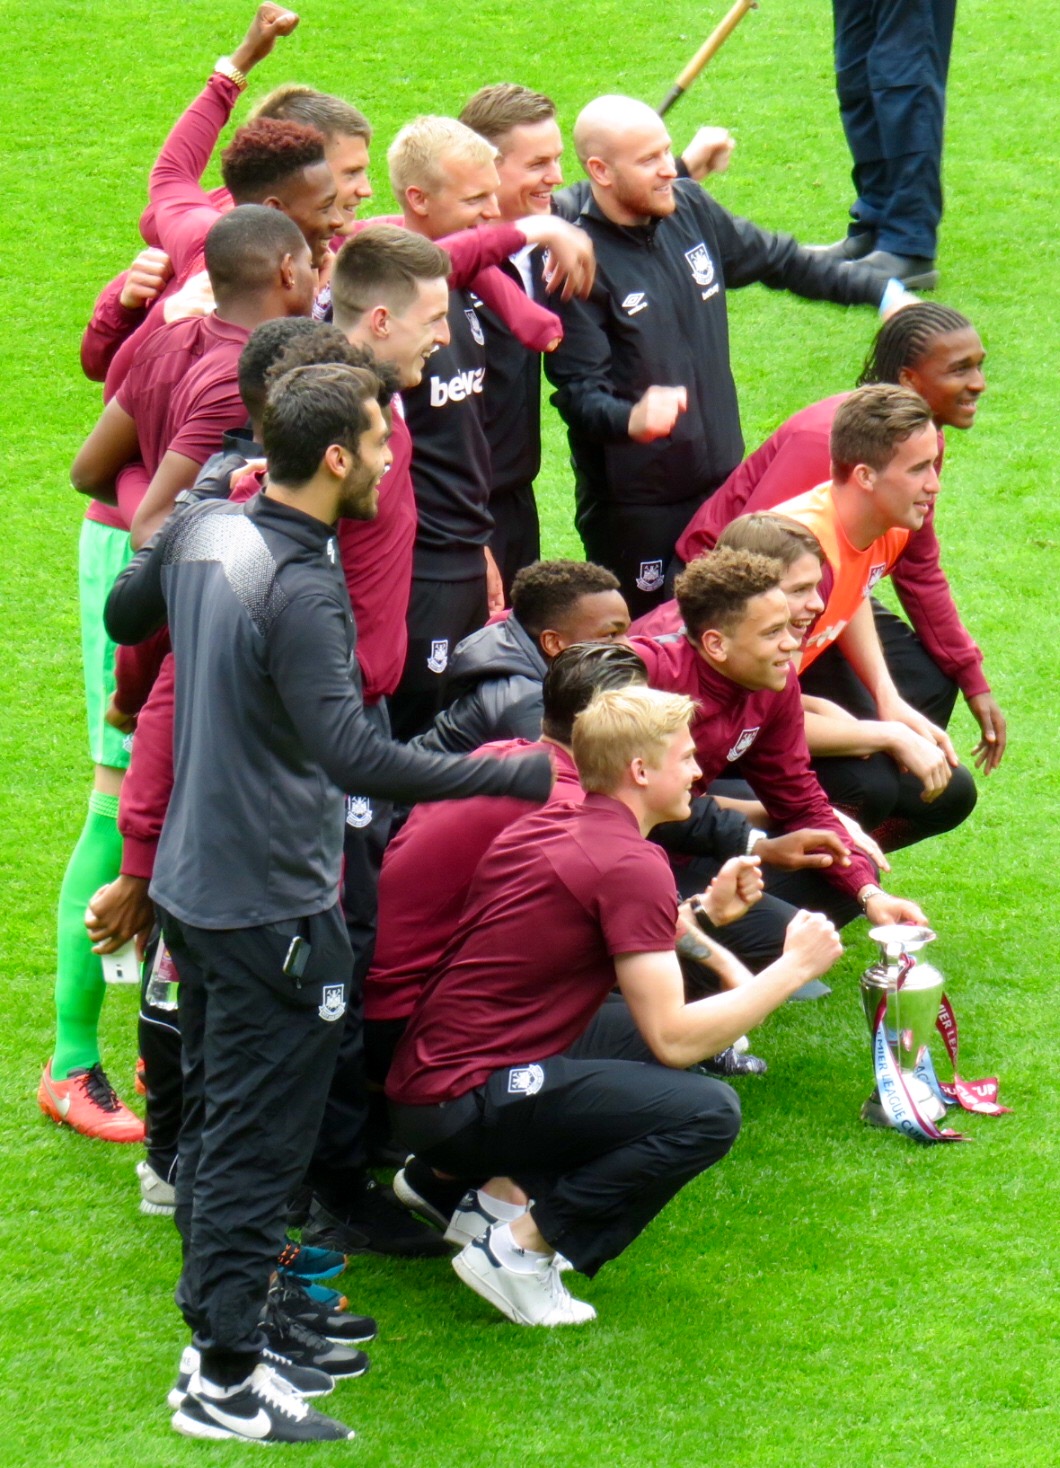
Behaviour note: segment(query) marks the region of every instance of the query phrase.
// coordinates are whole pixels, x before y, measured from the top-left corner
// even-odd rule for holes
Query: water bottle
[[[150,1007],[165,1011],[175,1011],[178,1006],[178,994],[179,976],[165,943],[160,938],[156,951],[151,973],[145,991],[145,1003]]]

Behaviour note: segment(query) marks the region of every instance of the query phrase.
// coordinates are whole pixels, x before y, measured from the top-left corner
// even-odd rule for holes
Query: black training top
[[[436,350],[428,360],[420,385],[401,394],[413,446],[411,473],[419,518],[414,553],[414,576],[426,580],[470,580],[486,574],[482,548],[488,543],[494,525],[488,507],[490,484],[490,457],[484,426],[484,393],[486,389],[485,337],[474,299],[467,291],[451,290],[448,317],[451,343]]]
[[[586,183],[556,196],[556,211],[584,228],[593,240],[598,268],[590,298],[558,305],[566,329],[563,343],[545,361],[546,375],[557,390],[551,398],[566,422],[581,495],[625,504],[666,504],[712,493],[743,458],[744,446],[730,361],[726,290],[756,283],[842,304],[879,304],[887,281],[869,268],[833,260],[800,247],[790,235],[772,233],[730,213],[693,182],[679,178],[674,185],[676,208],[671,215],[633,228],[612,224],[597,206]],[[651,385],[688,387],[688,405],[669,436],[645,445],[632,441],[626,432],[631,407]]]

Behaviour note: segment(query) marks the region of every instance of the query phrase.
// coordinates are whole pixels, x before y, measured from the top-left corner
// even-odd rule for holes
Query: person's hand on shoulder
[[[524,235],[529,244],[542,245],[547,251],[544,273],[545,288],[550,293],[560,289],[561,300],[567,301],[576,296],[584,298],[590,294],[595,276],[596,261],[592,242],[585,231],[554,215],[532,215],[518,220],[516,226]]]

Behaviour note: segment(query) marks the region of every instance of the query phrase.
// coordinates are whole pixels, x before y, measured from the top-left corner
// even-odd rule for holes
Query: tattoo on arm
[[[685,932],[678,940],[676,944],[676,952],[682,958],[703,964],[709,963],[716,956],[717,948],[703,933],[696,934]]]

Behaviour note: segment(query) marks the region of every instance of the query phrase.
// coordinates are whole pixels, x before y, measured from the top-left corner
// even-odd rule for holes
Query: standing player
[[[490,543],[507,599],[515,573],[540,557],[540,528],[533,485],[540,468],[540,356],[520,343],[492,311],[484,307],[479,314],[486,340],[488,386],[485,396],[485,427],[491,455],[490,513],[495,523]],[[514,85],[501,84],[480,89],[465,106],[459,119],[496,148],[497,202],[501,219],[513,221],[532,214],[549,215],[553,190],[563,182],[559,160],[563,146],[554,105],[548,97]],[[500,266],[531,298],[544,299],[542,252],[528,245]]]
[[[489,384],[485,399],[486,421],[493,471],[490,507],[495,524],[491,545],[507,595],[516,572],[540,556],[540,537],[533,482],[540,468],[540,361],[520,343],[489,308],[479,312],[486,338]],[[466,104],[459,119],[495,146],[499,181],[497,200],[502,220],[515,220],[527,215],[549,215],[555,190],[563,183],[560,161],[563,145],[554,104],[549,97],[516,84],[500,83],[481,88]],[[696,180],[727,166],[734,142],[722,128],[702,128],[679,160],[685,172]],[[502,268],[531,298],[544,299],[542,252],[531,246],[516,252]]]
[[[86,492],[115,496],[126,528],[149,479],[175,489],[191,484],[198,468],[220,444],[224,430],[242,424],[246,414],[236,386],[237,359],[253,325],[273,317],[306,314],[312,305],[313,279],[307,246],[294,223],[278,212],[247,205],[216,223],[207,240],[207,257],[218,300],[218,314],[179,323],[148,338],[117,398],[111,401],[79,453],[72,470],[74,485]],[[106,722],[105,712],[113,687],[113,646],[103,633],[102,608],[107,592],[128,556],[128,529],[109,529],[86,519],[83,533],[91,547],[82,560],[82,628],[95,776],[88,819],[64,877],[59,899],[55,1050],[43,1073],[37,1100],[45,1113],[87,1135],[119,1141],[140,1141],[144,1132],[138,1118],[122,1105],[101,1068],[97,1029],[105,988],[99,959],[84,928],[85,911],[94,893],[119,873],[122,847],[117,828],[118,797],[129,754],[121,735]]]
[[[484,335],[474,299],[466,290],[452,289],[448,315],[450,340],[431,357],[429,375],[403,399],[413,443],[412,478],[416,494],[418,521],[409,615],[409,651],[404,677],[391,705],[395,732],[405,739],[425,729],[443,702],[450,651],[462,638],[485,622],[489,607],[487,570],[496,578],[492,594],[497,610],[503,603],[503,592],[487,547],[493,527],[489,507],[491,468],[482,408],[487,374]],[[401,130],[388,151],[392,187],[402,206],[405,227],[434,241],[498,218],[496,198],[498,182],[493,146],[452,118],[421,117]],[[549,242],[571,233],[562,220],[539,222],[535,238]],[[571,287],[586,289],[591,282],[591,251],[585,254],[590,263]]]
[[[588,300],[564,308],[565,341],[546,365],[556,404],[567,425],[576,476],[577,522],[587,557],[615,571],[634,617],[662,599],[664,576],[677,538],[700,503],[717,489],[743,456],[737,399],[729,358],[726,291],[755,281],[813,299],[880,306],[889,288],[886,279],[861,266],[841,264],[804,250],[789,236],[770,233],[732,215],[693,183],[679,179],[666,126],[650,108],[627,97],[602,97],[582,109],[574,129],[575,148],[589,178],[589,193],[574,195],[565,208],[592,237],[598,260],[597,281]]]
[[[371,518],[388,457],[384,382],[367,368],[315,365],[288,372],[271,391],[263,423],[270,487],[245,505],[205,502],[172,519],[117,583],[107,605],[108,631],[124,642],[138,642],[168,618],[176,666],[175,781],[150,888],[179,974],[186,1085],[175,1214],[186,1252],[178,1297],[201,1357],[173,1426],[193,1437],[298,1440],[349,1437],[348,1429],[317,1415],[261,1362],[260,1312],[281,1238],[288,1194],[304,1170],[319,1121],[339,1041],[351,956],[338,901],[344,788],[408,799],[497,791],[543,798],[552,780],[538,757],[522,763],[461,762],[407,752],[381,738],[363,718],[355,660],[355,631],[332,534],[338,516]]]
[[[304,232],[316,268],[326,259],[329,238],[343,226],[343,217],[336,207],[337,189],[327,159],[328,146],[322,133],[297,121],[261,120],[238,130],[222,157],[223,188],[207,192],[200,182],[224,126],[246,84],[246,72],[270,54],[278,38],[290,33],[298,23],[297,14],[269,2],[260,7],[246,36],[232,56],[219,58],[203,92],[181,115],[164,144],[149,178],[149,205],[140,222],[146,243],[163,251],[173,275],[141,310],[114,317],[114,297],[124,288],[121,276],[103,291],[82,342],[82,364],[88,376],[107,382],[107,397],[118,387],[142,333],[156,328],[165,317],[168,299],[204,270],[203,245],[207,234],[220,215],[237,204],[263,203],[289,214]],[[202,312],[205,303],[200,300],[191,310]]]

